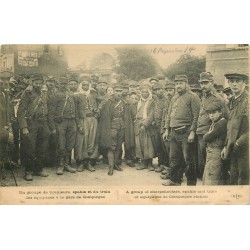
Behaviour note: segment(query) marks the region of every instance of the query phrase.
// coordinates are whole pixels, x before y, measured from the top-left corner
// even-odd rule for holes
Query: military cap
[[[4,71],[0,73],[0,77],[1,79],[6,78],[11,78],[13,75],[13,73],[9,71]]]
[[[137,90],[130,90],[129,93],[129,95],[133,95],[133,94],[137,95],[138,91],[137,93]]]
[[[169,83],[168,81],[165,85],[165,89],[175,89],[175,84],[174,83],[169,81]]]
[[[200,78],[199,82],[204,82],[213,81],[214,80],[213,75],[209,72],[203,72],[200,74]]]
[[[70,76],[68,80],[70,83],[70,81],[74,81],[78,83],[78,81],[77,77],[73,76]]]
[[[164,83],[161,81],[154,83],[152,89],[155,90],[160,89],[164,89]]]
[[[33,81],[37,80],[44,81],[44,79],[43,75],[39,74],[34,74],[31,76],[31,80]]]
[[[123,89],[129,89],[129,85],[128,81],[123,81],[122,83]]]
[[[223,89],[223,93],[226,93],[224,94],[228,93],[232,93],[232,91],[230,87],[227,87]]]
[[[249,78],[247,74],[239,73],[227,73],[226,75],[225,73],[225,77],[228,79],[231,79],[233,78],[236,79],[234,78],[239,79],[248,80],[248,78]]]
[[[46,81],[49,82],[55,82],[55,78],[52,76],[47,76],[47,77]]]
[[[113,87],[114,90],[123,90],[123,85],[122,85],[118,83],[116,83]]]
[[[200,84],[192,84],[191,86],[190,84],[191,91],[202,91]]]
[[[149,82],[153,81],[153,80],[158,82],[159,81],[158,77],[151,77],[149,80]]]
[[[174,81],[174,82],[179,81],[189,82],[188,81],[187,75],[176,75]]]
[[[90,80],[93,80],[98,82],[99,81],[99,77],[98,76],[93,74],[93,75],[90,76]]]
[[[224,87],[223,89],[223,85],[218,84],[214,84],[214,87],[216,90],[223,91]]]
[[[98,81],[98,85],[100,83],[104,83],[108,84],[108,80],[107,82],[106,78],[102,77],[100,77]]]
[[[63,76],[59,78],[59,83],[62,84],[67,84],[68,82],[68,78],[64,76]]]
[[[133,80],[130,80],[129,82],[129,86],[132,87],[136,87],[137,86],[137,82]]]
[[[215,101],[211,103],[211,105],[210,103],[206,109],[206,111],[207,113],[215,111],[218,111],[223,109],[222,103],[218,101]]]

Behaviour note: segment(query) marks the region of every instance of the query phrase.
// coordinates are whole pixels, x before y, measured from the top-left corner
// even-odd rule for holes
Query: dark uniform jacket
[[[235,142],[238,144],[237,149],[240,152],[248,154],[249,134],[249,112],[248,93],[245,89],[244,92],[239,97],[235,99],[235,97],[232,98],[229,104],[229,112],[230,110],[229,118],[227,126],[227,134],[226,145],[229,152],[233,149],[235,150],[236,149]]]
[[[55,129],[55,124],[54,122],[59,123],[60,123],[65,119],[75,119],[78,125],[79,121],[78,120],[78,114],[76,104],[76,99],[72,92],[57,92],[54,97],[51,101],[49,107],[49,111],[50,115],[48,116],[52,117],[53,121],[52,126],[53,124],[53,129]]]
[[[168,99],[165,97],[161,98],[156,98],[155,101],[155,107],[154,118],[154,122],[157,127],[161,128],[163,115],[164,111],[166,108],[168,104]]]
[[[96,142],[100,144],[102,148],[111,148],[112,144],[111,131],[112,119],[113,121],[115,102],[113,98],[107,101],[103,107],[101,111],[100,118],[97,131]],[[124,115],[123,120],[124,118],[125,136],[125,147],[128,148],[132,147],[134,143],[134,139],[132,126],[132,122],[129,109],[129,105],[126,105],[124,101],[122,100],[121,100],[124,107]]]
[[[49,125],[49,126],[51,130],[53,126],[53,122],[52,119],[48,114],[48,100],[47,95],[42,95],[35,90],[33,89],[30,91],[25,91],[22,96],[17,112],[17,115],[20,129],[29,127],[28,126],[28,120],[36,119],[47,120]]]

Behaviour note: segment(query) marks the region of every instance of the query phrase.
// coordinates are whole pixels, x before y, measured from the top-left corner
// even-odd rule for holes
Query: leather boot
[[[59,175],[63,175],[64,167],[64,161],[63,157],[60,157],[59,160],[59,166],[58,166],[56,174]]]
[[[116,150],[114,153],[114,169],[119,171],[123,171],[123,170],[120,166],[119,162],[120,158],[120,152]]]
[[[84,170],[83,164],[82,161],[78,160],[76,160],[77,170],[79,172],[83,172]]]
[[[33,181],[33,176],[31,172],[26,172],[24,178],[26,181]]]
[[[90,165],[89,158],[88,158],[86,159],[85,160],[85,167],[88,171],[93,172],[95,171],[95,168]]]
[[[70,166],[71,158],[71,152],[66,152],[65,160],[65,164],[64,169],[69,172],[71,173],[75,173],[76,171],[76,169]]]
[[[114,163],[114,152],[110,150],[107,155],[108,155],[109,169],[108,175],[112,176],[113,175]]]

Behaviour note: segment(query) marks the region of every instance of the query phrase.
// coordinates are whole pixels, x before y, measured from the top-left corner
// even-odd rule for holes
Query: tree
[[[165,71],[166,76],[171,80],[173,80],[176,74],[177,75],[187,75],[190,84],[194,84],[198,82],[200,73],[205,71],[205,67],[206,61],[205,56],[200,56],[202,57],[197,56],[193,56],[189,54],[184,54],[174,63],[169,66]]]
[[[117,48],[119,66],[116,67],[116,73],[124,75],[125,77],[129,79],[138,81],[142,79],[148,78],[157,74],[159,70],[161,71],[160,67],[157,62],[153,59],[149,52],[143,49],[133,48],[126,48],[122,47],[124,48]]]

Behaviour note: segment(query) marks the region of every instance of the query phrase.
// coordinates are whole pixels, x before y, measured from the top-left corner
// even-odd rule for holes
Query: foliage
[[[194,84],[198,82],[200,73],[205,71],[205,67],[206,61],[205,56],[200,57],[196,56],[193,56],[189,54],[184,54],[174,63],[169,66],[165,71],[166,76],[171,80],[173,80],[176,74],[177,75],[187,75],[190,84]]]

